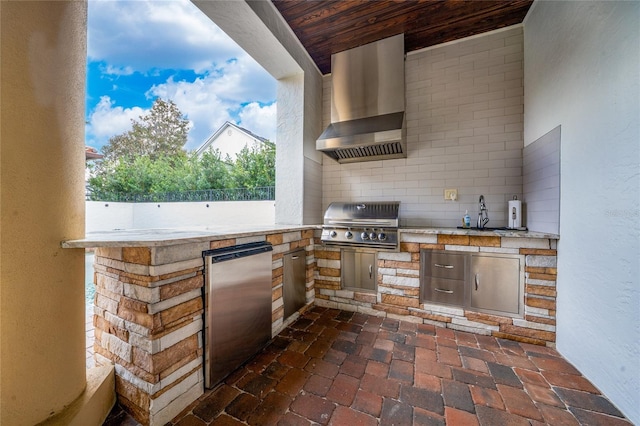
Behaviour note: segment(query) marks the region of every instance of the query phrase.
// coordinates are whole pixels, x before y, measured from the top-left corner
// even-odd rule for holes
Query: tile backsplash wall
[[[474,225],[478,212],[478,197],[485,195],[490,221],[486,226],[507,226],[506,214],[508,201],[515,195],[522,199],[523,105],[523,35],[522,25],[407,54],[405,66],[406,80],[407,158],[340,165],[327,157],[323,162],[323,209],[332,201],[361,201],[374,200],[401,201],[401,226],[455,227],[460,225],[462,217],[467,209]],[[330,123],[331,76],[325,76],[323,94],[323,120],[326,126]],[[458,189],[458,201],[445,201],[443,191],[448,188]]]

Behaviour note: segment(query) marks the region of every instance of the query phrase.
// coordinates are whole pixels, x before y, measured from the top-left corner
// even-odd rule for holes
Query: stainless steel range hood
[[[406,157],[405,81],[404,66],[404,34],[399,35],[332,55],[331,123],[318,139],[316,143],[316,148],[340,163],[354,162]]]

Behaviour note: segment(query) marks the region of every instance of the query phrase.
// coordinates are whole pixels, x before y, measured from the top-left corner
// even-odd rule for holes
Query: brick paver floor
[[[230,425],[431,425],[631,425],[621,413],[586,379],[553,349],[425,325],[349,312],[315,307],[287,328],[247,364],[234,372],[216,389],[208,391],[170,424],[177,426]],[[105,425],[134,424],[117,408]]]

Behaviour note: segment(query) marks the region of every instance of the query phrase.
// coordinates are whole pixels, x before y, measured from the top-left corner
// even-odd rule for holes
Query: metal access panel
[[[302,248],[284,255],[283,265],[284,269],[283,274],[283,292],[284,314],[285,319],[295,313],[300,309],[306,305],[306,253],[304,248]]]
[[[377,256],[376,252],[369,252],[365,251],[342,249],[342,256],[341,264],[342,276],[342,287],[356,290],[377,291]]]
[[[495,255],[472,255],[470,267],[471,305],[473,309],[500,313],[519,314],[521,294],[520,284],[520,259],[512,257],[499,257]]]

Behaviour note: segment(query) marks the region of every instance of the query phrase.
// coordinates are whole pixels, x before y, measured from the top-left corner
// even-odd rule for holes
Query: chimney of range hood
[[[332,55],[331,123],[316,142],[316,148],[340,163],[354,162],[406,157],[405,83],[404,60],[404,33]]]

